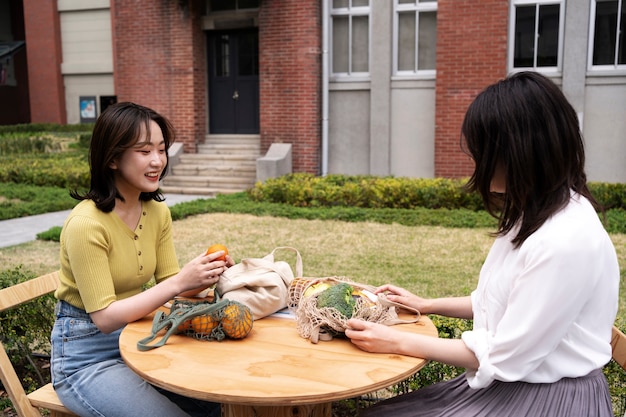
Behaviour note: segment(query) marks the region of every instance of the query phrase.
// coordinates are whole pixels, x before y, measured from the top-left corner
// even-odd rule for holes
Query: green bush
[[[32,136],[31,134],[19,133],[13,133],[0,136],[0,155],[34,154],[42,154],[48,152],[57,152],[61,150],[60,144],[53,141],[51,137],[47,136]]]
[[[46,384],[50,381],[49,371],[41,369],[39,357],[42,356],[47,365],[50,350],[49,343],[50,334],[54,320],[54,310],[55,300],[52,294],[38,298],[15,308],[0,313],[0,339],[23,384],[24,388],[28,392]],[[12,270],[0,271],[0,287],[5,288],[31,279],[35,276],[19,267]]]
[[[0,182],[7,183],[29,184],[31,185],[60,187],[70,189],[89,187],[89,167],[85,152],[72,151],[54,154],[35,155],[31,154],[6,156],[0,157]]]
[[[435,178],[431,179],[390,177],[334,175],[323,177],[305,173],[296,173],[269,179],[263,183],[258,182],[248,192],[252,201],[289,204],[298,207],[331,207],[338,206],[368,208],[412,209],[419,207],[430,209],[446,208],[452,210],[462,208],[473,211],[483,210],[482,198],[476,193],[469,193],[463,189],[467,179],[457,179]],[[593,195],[607,210],[616,209],[626,209],[626,184],[616,184],[592,182],[588,184]]]
[[[88,149],[90,145],[92,134],[90,133],[79,134],[78,147],[85,149]]]
[[[295,173],[276,178],[269,179],[264,183],[259,182],[248,192],[253,200],[277,203],[284,203],[300,207],[344,206],[366,208],[375,208],[412,209],[418,207],[433,209],[445,208],[450,209],[465,208],[471,210],[478,210],[482,208],[482,201],[478,195],[463,190],[464,180],[438,178],[434,179],[363,176],[330,175],[322,177],[304,173]]]
[[[626,184],[622,183],[610,183],[590,182],[588,185],[594,197],[606,210],[615,209],[619,209],[626,210]]]
[[[75,124],[67,125],[51,123],[32,123],[30,124],[4,125],[0,125],[0,134],[20,132],[34,133],[45,132],[92,132],[94,124]]]

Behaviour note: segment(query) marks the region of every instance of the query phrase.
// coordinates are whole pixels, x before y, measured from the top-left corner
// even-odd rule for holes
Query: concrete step
[[[260,156],[260,135],[206,135],[204,144],[197,145],[198,153],[192,154],[183,153],[177,156],[178,163],[172,166],[170,173],[162,182],[161,188],[164,192],[171,193],[214,195],[218,193],[231,193],[243,191],[253,186],[256,180],[256,161]]]
[[[260,144],[253,145],[251,144],[238,144],[206,143],[197,145],[198,154],[223,155],[247,155],[256,157],[260,156]]]
[[[242,190],[215,188],[210,188],[200,187],[202,188],[176,186],[162,185],[160,190],[165,194],[178,194],[197,195],[201,195],[209,197],[213,197],[219,194],[230,194],[242,191]]]
[[[240,166],[256,165],[256,159],[259,157],[254,155],[230,154],[201,154],[184,154],[180,155],[180,164],[187,164],[196,165],[200,164],[205,165],[221,165]]]
[[[256,178],[256,166],[252,164],[248,165],[243,165],[231,166],[226,164],[222,165],[180,164],[172,168],[171,175],[176,176],[226,176],[239,177],[239,176],[252,178]]]
[[[220,144],[243,145],[260,145],[260,135],[257,134],[253,135],[237,135],[211,134],[205,136],[205,144]]]
[[[242,191],[254,185],[256,179],[239,176],[187,176],[178,175],[180,176],[169,176],[164,178],[162,182],[163,186],[203,188],[209,188],[232,189]]]

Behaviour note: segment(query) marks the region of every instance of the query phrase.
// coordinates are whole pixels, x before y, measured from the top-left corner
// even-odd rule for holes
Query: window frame
[[[393,0],[393,29],[392,68],[392,77],[395,79],[417,79],[426,78],[430,79],[436,77],[436,62],[434,69],[422,70],[419,69],[419,14],[422,12],[438,12],[438,1],[427,2],[421,3],[417,1],[413,3],[404,3],[400,4],[397,0]],[[414,70],[398,70],[399,46],[399,15],[403,12],[411,12],[415,13],[416,18],[415,31],[415,38],[416,44]]]
[[[550,74],[559,74],[562,72],[564,49],[565,23],[565,8],[566,4],[565,0],[511,0],[509,12],[508,60],[507,65],[510,72],[533,71]],[[559,5],[558,43],[557,50],[557,66],[537,66],[537,40],[538,38],[537,27],[535,24],[533,64],[532,67],[514,67],[515,53],[515,39],[516,8],[519,6],[530,6],[535,5],[537,11],[541,6],[552,5]],[[539,17],[539,13],[536,13],[536,22]]]
[[[328,18],[329,26],[328,30],[329,48],[330,50],[328,55],[329,67],[329,74],[332,81],[370,81],[371,65],[372,43],[371,39],[372,35],[371,30],[371,11],[372,9],[371,2],[375,0],[368,0],[368,6],[352,6],[352,0],[348,0],[348,7],[338,8],[333,8],[333,0],[323,0],[328,2]],[[368,20],[368,43],[367,48],[368,54],[367,58],[368,62],[368,71],[352,71],[352,18],[356,16],[367,16]],[[347,16],[349,19],[348,37],[349,35],[348,46],[349,51],[348,60],[348,72],[333,72],[334,65],[333,58],[334,46],[333,33],[335,16]]]
[[[619,36],[616,40],[616,49],[614,55],[614,64],[610,65],[603,64],[601,65],[594,65],[593,60],[595,37],[596,13],[598,0],[591,0],[590,6],[589,33],[589,39],[587,57],[587,71],[597,73],[602,72],[614,74],[618,73],[622,74],[626,74],[626,64],[619,64],[615,62],[617,58],[617,52],[620,47],[619,43]],[[620,19],[626,5],[626,0],[617,0],[618,5],[617,18],[616,37],[619,32],[617,29],[620,27]],[[626,44],[621,46],[622,48],[626,48]]]

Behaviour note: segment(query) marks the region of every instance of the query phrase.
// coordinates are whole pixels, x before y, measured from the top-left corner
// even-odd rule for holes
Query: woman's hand
[[[386,284],[377,288],[375,294],[384,293],[387,299],[404,306],[410,307],[419,311],[422,313],[427,314],[431,313],[430,308],[430,300],[418,296],[405,289],[390,284]]]
[[[217,283],[221,274],[228,269],[228,267],[234,265],[234,261],[230,256],[226,255],[226,261],[220,260],[216,260],[224,255],[223,250],[206,255],[204,253],[193,259],[184,266],[176,276],[180,286],[180,294],[192,290],[201,290],[209,287]]]
[[[375,353],[385,353],[405,355],[436,361],[459,367],[476,370],[479,364],[474,352],[469,349],[461,339],[446,339],[397,330],[392,326],[388,326],[356,319],[350,319],[347,323],[348,327],[345,331],[345,335],[359,348],[365,351]]]
[[[351,342],[364,351],[375,353],[401,353],[397,350],[399,343],[399,332],[393,329],[389,326],[365,321],[358,319],[350,319],[347,323],[348,327],[345,331],[345,335],[350,338]]]

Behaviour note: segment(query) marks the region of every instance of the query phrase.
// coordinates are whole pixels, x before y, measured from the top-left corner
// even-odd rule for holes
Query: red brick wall
[[[23,4],[24,8],[24,20],[28,69],[29,94],[30,106],[30,121],[34,123],[67,123],[64,88],[60,65],[62,57],[59,18],[56,1],[31,1],[25,0]]]
[[[263,0],[259,10],[259,19],[260,127],[262,154],[266,151],[273,142],[292,143],[293,171],[320,174],[321,115],[321,6],[318,0],[297,1]]]
[[[206,67],[204,53],[204,36],[201,26],[200,13],[192,8],[191,1],[189,7],[181,8],[178,1],[152,1],[130,2],[123,0],[111,1],[114,49],[114,70],[115,90],[119,101],[132,101],[152,108],[170,119],[176,129],[178,141],[183,143],[186,152],[195,152],[197,143],[203,142],[206,131]]]
[[[460,129],[466,109],[477,94],[488,85],[506,76],[508,9],[508,2],[500,0],[439,0],[437,16],[437,62],[435,134],[435,176],[457,178],[471,175],[473,168],[472,160],[460,150]]]

